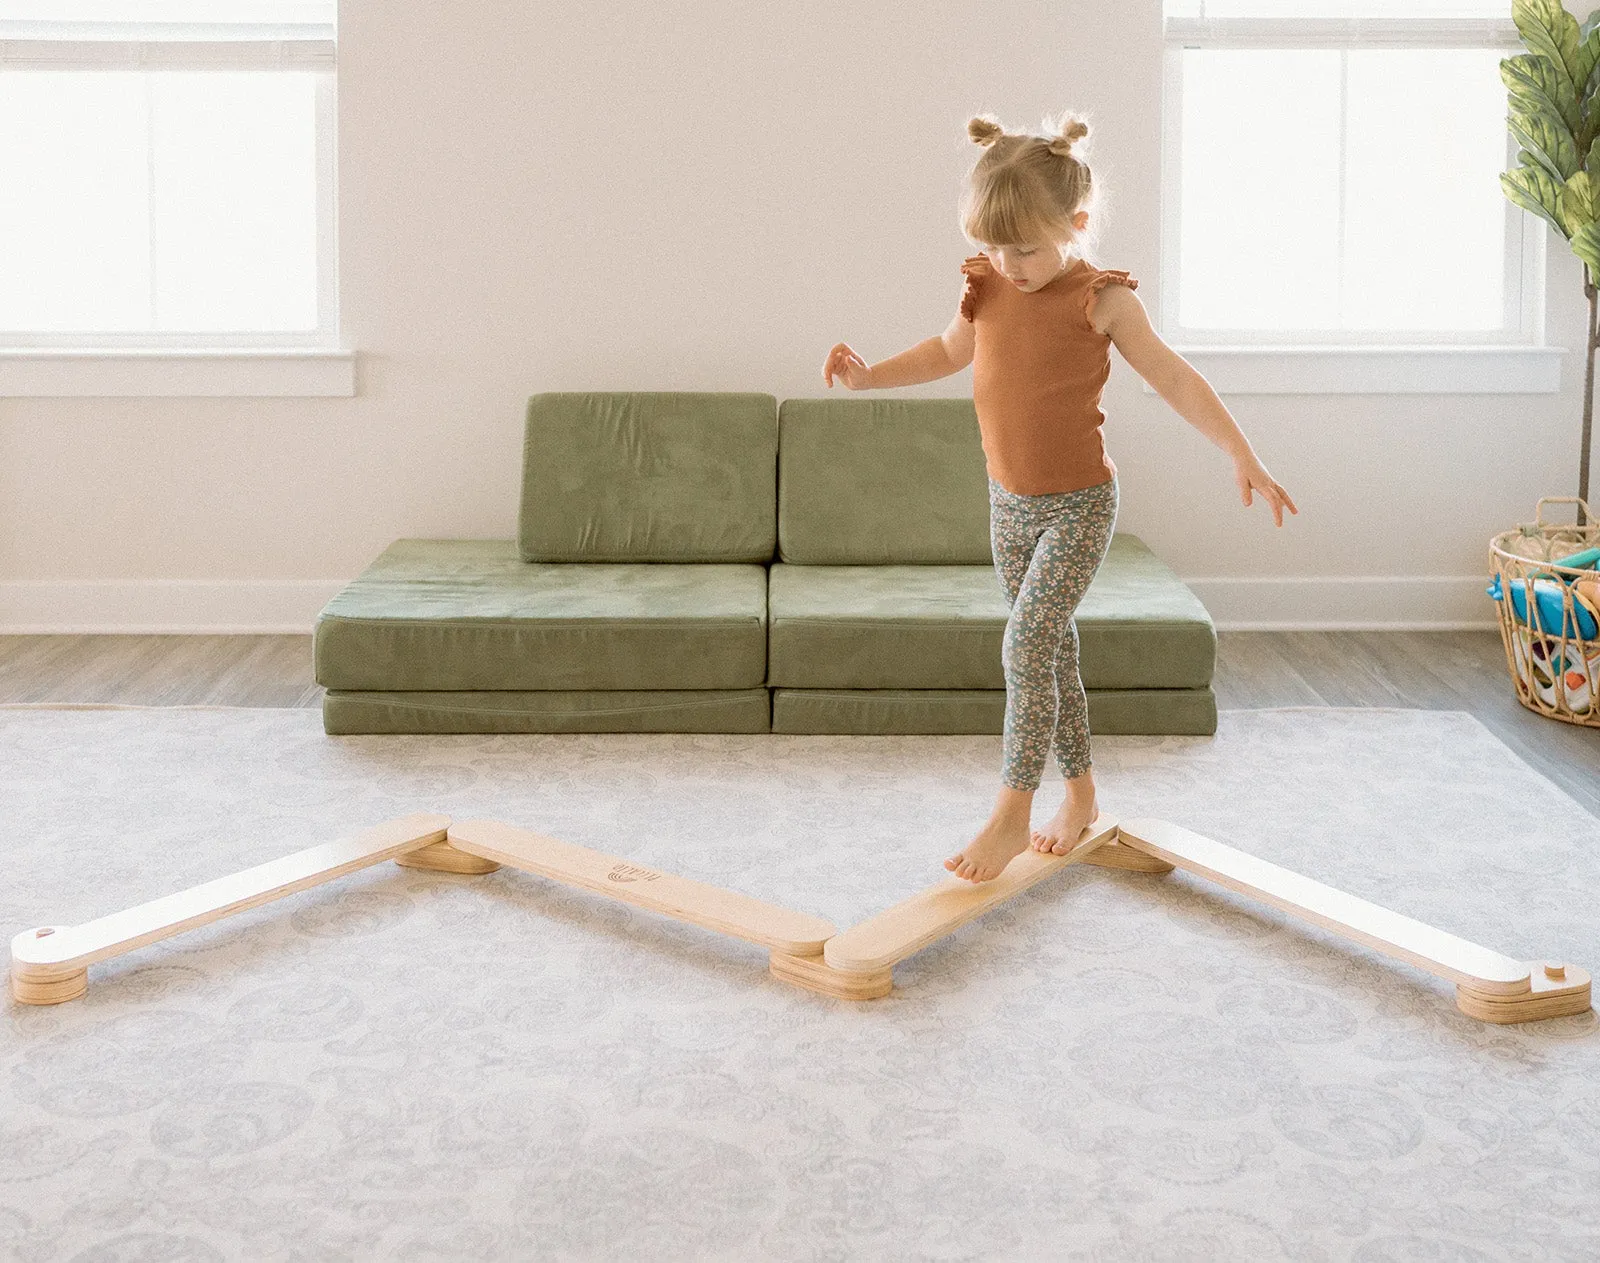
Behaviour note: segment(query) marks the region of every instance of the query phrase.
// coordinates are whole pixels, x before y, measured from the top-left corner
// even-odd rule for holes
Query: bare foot
[[[1013,858],[1028,848],[1028,826],[1026,816],[1005,816],[991,819],[964,850],[946,860],[943,866],[959,877],[975,882],[990,880],[999,875]]]
[[[1084,796],[1069,794],[1056,813],[1046,825],[1031,832],[1031,847],[1037,851],[1064,855],[1080,841],[1082,832],[1098,818],[1099,813],[1095,796],[1092,791]]]

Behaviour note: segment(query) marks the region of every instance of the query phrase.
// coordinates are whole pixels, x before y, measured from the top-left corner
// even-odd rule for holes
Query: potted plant
[[[1595,351],[1600,344],[1600,105],[1600,9],[1580,23],[1558,0],[1512,0],[1512,17],[1527,52],[1500,60],[1501,79],[1508,90],[1508,129],[1520,146],[1517,168],[1499,175],[1505,195],[1515,204],[1543,218],[1562,234],[1583,265],[1584,291],[1589,301],[1585,354],[1585,384],[1577,497],[1544,497],[1538,502],[1536,520],[1490,539],[1491,596],[1498,602],[1498,619],[1508,665],[1521,704],[1537,713],[1581,725],[1600,726],[1600,525],[1588,524],[1588,478],[1592,432]],[[1542,515],[1546,501],[1575,501],[1578,515],[1575,528],[1546,523]]]
[[[1517,168],[1499,175],[1503,190],[1513,203],[1543,218],[1565,237],[1584,266],[1584,291],[1590,303],[1586,334],[1584,404],[1580,445],[1578,526],[1584,527],[1592,430],[1595,350],[1600,344],[1600,293],[1595,278],[1600,275],[1600,9],[1590,14],[1580,25],[1558,0],[1512,0],[1512,17],[1527,52],[1500,61],[1501,78],[1508,90],[1508,128],[1520,146]]]

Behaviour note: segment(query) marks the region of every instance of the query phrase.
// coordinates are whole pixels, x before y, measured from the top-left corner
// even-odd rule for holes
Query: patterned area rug
[[[890,997],[863,1003],[826,999],[771,978],[763,949],[513,870],[463,877],[382,864],[90,967],[88,995],[58,1007],[7,1005],[0,1027],[0,1257],[8,1260],[927,1259],[1525,1261],[1600,1258],[1600,1040],[1595,1013],[1503,1028],[1464,1017],[1448,983],[1181,871],[1160,877],[1074,865],[899,965]],[[1000,737],[838,737],[643,734],[326,737],[316,709],[77,708],[0,706],[0,942],[33,925],[73,925],[419,810],[500,820],[851,925],[946,876],[941,865],[986,819],[998,786]],[[1102,809],[1166,819],[1520,959],[1564,959],[1600,974],[1600,824],[1464,712],[1289,708],[1223,711],[1216,737],[1102,737],[1093,744]],[[1047,820],[1062,794],[1052,767],[1033,816]]]

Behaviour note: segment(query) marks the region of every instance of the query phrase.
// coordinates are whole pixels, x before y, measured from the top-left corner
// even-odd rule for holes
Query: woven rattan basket
[[[1600,569],[1592,562],[1585,566],[1553,565],[1551,560],[1570,558],[1600,544],[1600,529],[1585,503],[1576,497],[1543,497],[1537,502],[1535,522],[1496,535],[1490,540],[1491,596],[1496,599],[1508,666],[1521,704],[1541,714],[1579,725],[1600,727]],[[1570,503],[1582,506],[1586,526],[1547,524],[1542,517],[1546,503]]]

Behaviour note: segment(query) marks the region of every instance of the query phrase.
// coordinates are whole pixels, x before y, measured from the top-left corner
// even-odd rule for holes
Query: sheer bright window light
[[[1284,18],[1407,18],[1510,17],[1511,0],[1167,0],[1164,11],[1167,17],[1228,18],[1249,17]]]
[[[1496,175],[1505,168],[1504,89],[1498,75],[1499,51],[1475,49],[1185,49],[1183,55],[1181,268],[1180,323],[1196,329],[1485,331],[1503,327],[1506,201]]]
[[[225,73],[33,73],[0,76],[0,116],[30,120],[29,126],[0,129],[0,166],[10,177],[0,184],[0,239],[28,243],[28,249],[0,252],[0,328],[47,331],[291,331],[317,328],[317,210],[314,82],[312,75]]]
[[[150,315],[149,170],[143,75],[32,73],[0,76],[0,118],[31,120],[27,127],[0,127],[0,168],[9,174],[0,184],[0,240],[27,246],[0,251],[0,329],[147,328]]]
[[[1283,50],[1264,55],[1252,50],[1186,50],[1184,56],[1180,322],[1190,328],[1278,328],[1332,322],[1338,305],[1338,241],[1339,51]]]
[[[1507,0],[1163,0],[1160,328],[1219,389],[1250,393],[1527,393],[1559,390],[1564,348],[1546,342],[1544,272],[1553,234],[1505,197],[1499,178],[1518,161],[1505,124],[1506,96],[1499,63],[1525,51]]]
[[[334,0],[0,0],[0,238],[13,247],[0,252],[0,341],[16,347],[197,348],[337,347],[338,341],[334,173]]]
[[[1348,55],[1348,146],[1344,195],[1344,295],[1339,328],[1492,331],[1504,325],[1505,256],[1508,203],[1497,176],[1506,167],[1505,91],[1499,76],[1499,50],[1382,50],[1351,51]]]
[[[60,23],[102,23],[267,24],[288,22],[331,23],[334,0],[0,0],[0,20]]]
[[[165,74],[150,76],[152,88],[155,186],[152,213],[155,265],[155,327],[164,330],[309,330],[317,328],[317,222],[315,86],[311,75]]]

